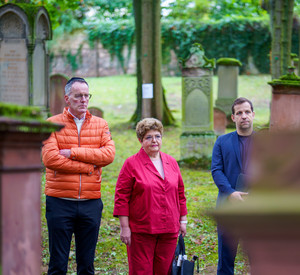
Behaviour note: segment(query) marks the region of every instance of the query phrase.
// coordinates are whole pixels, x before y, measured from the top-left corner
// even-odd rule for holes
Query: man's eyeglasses
[[[92,94],[75,94],[74,97],[76,99],[80,99],[84,97],[87,101],[88,100],[92,97]]]
[[[152,141],[153,139],[157,140],[161,140],[162,136],[161,135],[157,135],[153,136],[149,135],[150,136],[146,136],[145,139],[147,141]]]

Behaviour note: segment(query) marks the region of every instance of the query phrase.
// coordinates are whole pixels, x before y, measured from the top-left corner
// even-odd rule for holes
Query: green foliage
[[[72,54],[71,50],[66,53],[66,57],[68,62],[69,65],[70,63],[72,70],[72,72],[75,72],[78,68],[82,62],[82,56],[81,52],[83,45],[80,45],[80,46],[77,50],[75,54]]]
[[[182,19],[190,19],[199,20],[199,19],[204,17],[209,13],[211,1],[207,0],[193,0],[195,1],[188,0],[166,1],[163,0],[161,5],[162,7],[162,13],[165,18]]]
[[[98,40],[100,41],[104,48],[108,50],[112,57],[115,56],[117,57],[120,63],[122,69],[126,72],[127,66],[127,62],[130,60],[131,50],[135,42],[134,38],[135,38],[134,34],[135,30],[133,18],[132,20],[126,19],[127,20],[104,21],[100,24],[90,24],[87,31],[88,33],[88,38],[92,46]],[[128,51],[127,56],[124,56],[124,49],[126,45],[128,47]]]
[[[249,55],[253,56],[256,65],[260,71],[265,73],[269,72],[269,59],[267,56],[270,50],[270,43],[271,39],[269,31],[268,22],[267,18],[256,19],[250,18],[238,18],[240,19],[224,20],[214,22],[178,21],[170,21],[164,22],[162,26],[163,48],[163,54],[170,54],[164,49],[173,49],[178,57],[185,58],[192,44],[198,42],[202,44],[205,50],[206,56],[213,58],[231,57],[239,60],[244,64],[241,71],[245,71]]]
[[[226,18],[231,18],[237,16],[255,17],[263,15],[267,14],[266,13],[266,11],[262,9],[262,8],[260,4],[261,0],[238,0],[240,1],[232,0],[215,0],[217,1],[212,1],[211,5],[210,14],[210,18],[213,19],[218,20]]]
[[[270,62],[269,55],[271,47],[271,37],[269,29],[269,17],[251,18],[240,17],[233,19],[226,19],[218,21],[204,21],[180,20],[162,20],[162,49],[163,63],[166,64],[171,60],[170,50],[174,51],[178,59],[185,59],[188,55],[193,43],[200,43],[204,47],[206,56],[210,58],[216,58],[229,57],[239,59],[242,63],[241,72],[247,72],[247,67],[249,55],[253,57],[255,65],[261,73],[269,73],[270,69]],[[123,55],[123,49],[127,45],[129,49],[129,55],[135,39],[134,33],[135,29],[134,24],[132,20],[117,20],[110,22],[104,22],[97,24],[90,24],[87,32],[91,43],[98,39],[113,56],[117,56],[122,67],[126,67],[124,62],[129,59]],[[296,27],[293,30],[293,52],[297,52],[299,37],[298,38]]]

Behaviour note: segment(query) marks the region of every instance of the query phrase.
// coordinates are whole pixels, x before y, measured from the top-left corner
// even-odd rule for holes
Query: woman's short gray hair
[[[157,119],[153,118],[146,118],[137,123],[136,130],[137,138],[142,141],[147,132],[151,130],[155,130],[159,132],[160,132],[161,136],[163,133],[163,126],[161,122]]]

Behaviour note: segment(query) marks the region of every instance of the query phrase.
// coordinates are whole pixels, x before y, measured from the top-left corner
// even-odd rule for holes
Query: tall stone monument
[[[226,126],[232,124],[231,118],[231,107],[233,102],[238,96],[238,82],[239,68],[242,64],[239,60],[232,58],[221,58],[217,60],[218,70],[218,95],[217,99],[215,103],[215,131],[218,134],[225,134]],[[218,117],[220,117],[223,123],[225,122],[225,125],[217,122],[221,121],[216,119]],[[223,112],[223,116],[219,115]],[[224,117],[227,119],[225,121]]]
[[[181,60],[182,80],[182,127],[183,131],[180,138],[181,156],[181,160],[192,158],[196,158],[200,159],[204,157],[210,157],[215,139],[215,135],[213,129],[213,104],[212,81],[213,69],[215,65],[215,59],[210,60],[205,57],[203,46],[197,43],[192,46],[189,57],[185,60]]]
[[[49,16],[45,8],[26,4],[7,4],[0,7],[0,101],[10,103],[21,105],[31,105],[38,106],[45,110],[49,107],[48,88],[48,62],[47,53],[45,45],[46,40],[51,39],[52,34]]]

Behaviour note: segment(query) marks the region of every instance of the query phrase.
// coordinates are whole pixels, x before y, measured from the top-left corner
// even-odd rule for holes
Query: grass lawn
[[[102,198],[104,205],[103,214],[96,254],[95,263],[96,274],[127,274],[128,270],[127,265],[126,247],[119,239],[119,221],[112,216],[115,184],[120,170],[125,159],[138,151],[140,146],[134,131],[128,122],[136,107],[136,78],[132,76],[113,76],[115,77],[93,78],[87,78],[90,87],[90,91],[93,95],[88,106],[99,106],[104,112],[104,117],[109,124],[116,147],[116,157],[113,163],[103,169],[102,192]],[[186,191],[189,224],[187,225],[186,248],[189,260],[193,254],[200,257],[200,274],[216,274],[217,258],[216,224],[205,212],[215,206],[217,191],[209,171],[188,169],[181,169]],[[267,124],[269,119],[269,107],[271,95],[271,88],[267,83],[270,79],[270,75],[262,75],[258,76],[239,76],[239,96],[244,96],[253,101],[256,114],[254,122],[255,126]],[[162,150],[179,160],[180,156],[179,137],[181,133],[181,77],[164,77],[163,84],[167,91],[166,95],[169,106],[177,120],[177,125],[172,127],[166,127],[163,141]],[[49,259],[48,248],[47,230],[45,217],[45,196],[42,195],[42,271],[46,272]],[[241,252],[237,256],[236,274],[246,274],[248,267],[247,261]],[[68,274],[76,274],[75,251],[74,242],[72,242]],[[217,78],[213,76],[213,88],[214,98],[217,98]]]

